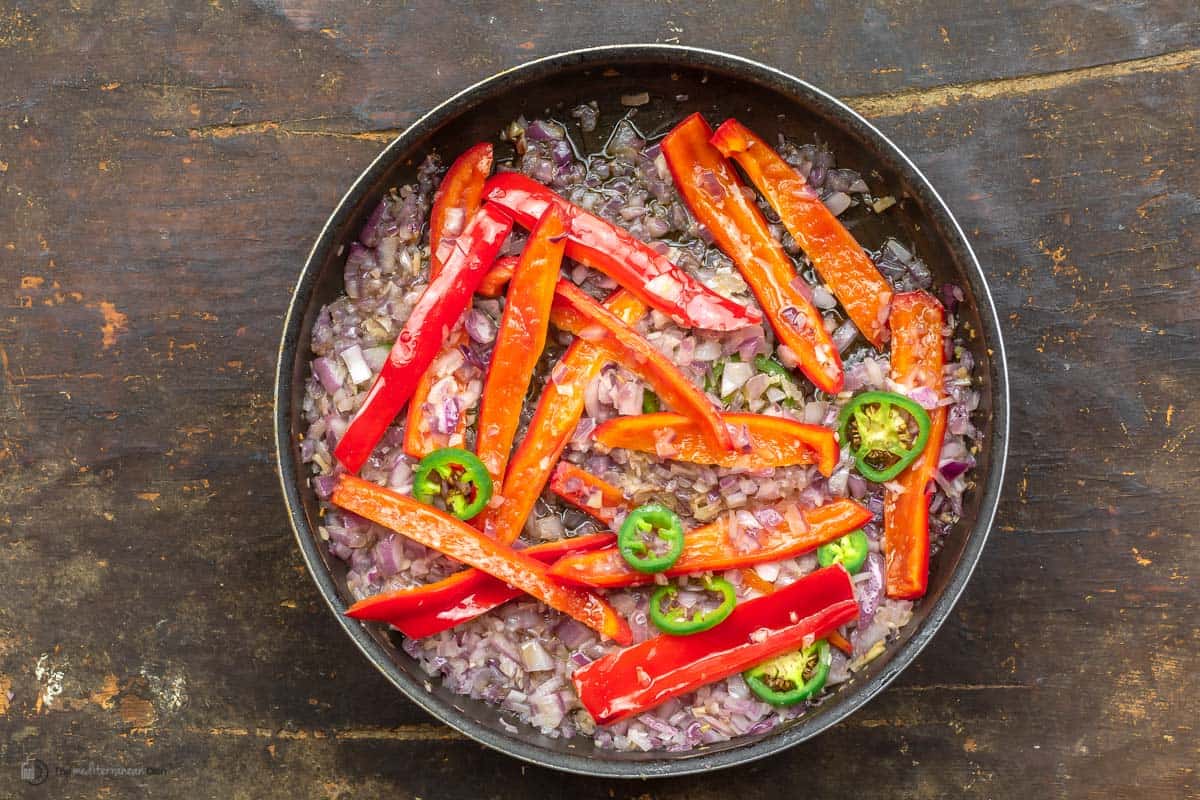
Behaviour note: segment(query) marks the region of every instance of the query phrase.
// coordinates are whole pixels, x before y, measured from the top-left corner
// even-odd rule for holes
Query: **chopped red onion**
[[[847,319],[838,326],[831,336],[834,345],[840,353],[844,353],[849,346],[854,340],[858,334],[858,329],[851,320]]]
[[[339,354],[347,368],[350,379],[356,385],[365,383],[371,380],[372,372],[364,359],[362,350],[359,345],[355,344],[348,347]]]
[[[823,198],[823,202],[833,215],[838,216],[848,209],[852,203],[852,198],[847,193],[840,192],[834,192],[827,197]]]
[[[497,327],[491,318],[476,308],[471,308],[467,313],[464,320],[464,327],[469,337],[478,344],[490,344],[496,338]]]
[[[343,382],[337,365],[327,357],[320,357],[313,360],[312,365],[313,373],[317,376],[325,390],[331,394],[342,388]]]
[[[750,363],[739,361],[731,361],[726,363],[722,375],[720,393],[721,397],[728,397],[741,388],[750,378],[754,373],[754,366]]]
[[[312,481],[312,485],[317,496],[323,500],[328,500],[332,493],[336,480],[336,476],[331,474],[313,476]]]
[[[837,304],[837,300],[829,289],[822,284],[818,284],[811,289],[811,298],[813,303],[818,309],[827,310],[835,308]]]
[[[859,625],[860,629],[870,625],[880,605],[885,584],[883,555],[873,552],[867,556],[866,572],[869,577],[860,583],[856,584],[860,613]]]

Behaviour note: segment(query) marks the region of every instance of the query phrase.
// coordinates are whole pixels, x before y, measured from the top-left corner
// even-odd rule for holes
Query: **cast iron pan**
[[[275,392],[275,432],[280,478],[292,525],[310,571],[326,601],[353,642],[404,694],[438,719],[483,744],[531,763],[582,774],[629,778],[688,774],[742,764],[774,754],[820,733],[864,705],[912,661],[947,618],[980,557],[996,510],[1005,464],[1009,413],[1006,368],[999,323],[985,277],[959,225],[921,172],[885,136],[841,102],[796,78],[756,62],[707,50],[669,45],[626,45],[574,51],[540,59],[496,75],[459,93],[425,115],[393,141],[353,184],[321,230],[299,278],[286,318],[279,356]],[[839,165],[860,171],[877,194],[892,193],[900,202],[881,216],[856,208],[847,213],[847,223],[865,245],[876,248],[887,234],[912,243],[933,271],[936,283],[956,281],[967,293],[961,313],[978,335],[970,341],[982,380],[981,403],[975,422],[985,433],[978,459],[978,486],[965,497],[964,516],[933,561],[928,596],[916,606],[913,621],[891,647],[830,699],[802,718],[765,734],[701,747],[685,753],[616,753],[595,748],[589,738],[551,739],[524,725],[513,735],[500,726],[497,709],[440,687],[424,688],[428,678],[382,625],[366,625],[342,616],[346,606],[345,566],[315,536],[318,505],[297,450],[312,325],[319,309],[341,291],[345,251],[387,189],[411,181],[416,166],[428,151],[437,150],[447,161],[478,140],[494,141],[502,126],[522,113],[529,119],[544,114],[569,123],[568,108],[595,99],[610,117],[601,119],[598,136],[621,110],[619,97],[646,91],[652,101],[637,111],[636,123],[647,134],[661,133],[692,111],[702,111],[714,125],[733,115],[772,140],[779,130],[805,143],[817,137],[833,149]]]

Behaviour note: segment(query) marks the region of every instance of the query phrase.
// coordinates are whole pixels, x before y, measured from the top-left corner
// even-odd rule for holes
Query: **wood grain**
[[[0,796],[111,797],[753,797],[1183,797],[1199,793],[1197,540],[1200,433],[1200,156],[1197,152],[1200,14],[1194,2],[1013,4],[980,10],[944,0],[919,4],[632,4],[609,6],[402,3],[394,6],[214,0],[130,5],[10,3],[0,10],[0,59],[8,90],[0,106],[0,386],[0,611]],[[783,756],[736,771],[654,784],[589,781],[528,768],[459,737],[398,696],[343,638],[303,570],[282,510],[270,453],[270,390],[276,339],[294,275],[329,208],[396,130],[452,92],[503,67],[569,47],[634,40],[678,41],[747,55],[795,72],[856,104],[923,167],[972,237],[1006,319],[1014,404],[1011,474],[993,540],[953,618],[902,679],[845,724]],[[30,754],[54,768],[147,767],[164,774],[52,776],[40,790],[19,782],[18,765]]]

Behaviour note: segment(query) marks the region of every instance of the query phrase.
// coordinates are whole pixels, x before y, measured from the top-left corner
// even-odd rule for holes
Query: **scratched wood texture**
[[[963,3],[632,5],[257,2],[27,3],[0,3],[0,262],[0,797],[422,798],[1135,797],[1196,797],[1200,707],[1196,521],[1200,516],[1200,153],[1200,11],[1192,0],[1149,2]],[[277,335],[293,279],[320,224],[346,187],[396,131],[446,95],[503,67],[568,47],[636,40],[677,41],[740,53],[795,72],[852,102],[924,167],[974,240],[1006,322],[1014,406],[1010,477],[992,541],[960,606],[931,646],[894,686],[843,725],[782,756],[738,770],[671,782],[621,783],[574,778],[523,766],[453,734],[396,694],[341,635],[300,564],[275,483],[270,442],[271,378]],[[18,766],[34,755],[52,772],[42,786],[21,782]],[[117,767],[163,774],[101,774]]]

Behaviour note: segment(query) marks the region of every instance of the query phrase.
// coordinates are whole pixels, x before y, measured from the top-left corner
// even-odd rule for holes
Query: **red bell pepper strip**
[[[516,540],[583,414],[585,390],[611,357],[604,348],[582,339],[576,339],[553,370],[539,400],[528,429],[537,435],[527,435],[512,455],[500,493],[493,496],[493,503],[472,521],[479,529],[507,544]],[[633,324],[648,312],[645,305],[628,293],[621,291],[609,298],[604,306],[627,324]]]
[[[736,330],[761,323],[759,313],[713,291],[622,228],[589,213],[534,180],[519,173],[507,172],[494,175],[487,183],[484,197],[506,209],[523,228],[530,229],[549,206],[556,206],[562,212],[568,234],[566,257],[604,273],[648,305],[668,315],[681,325],[718,331]]]
[[[730,119],[717,128],[710,141],[724,156],[733,158],[780,217],[785,227],[808,256],[817,272],[832,291],[860,332],[878,349],[882,349],[887,337],[886,319],[892,294],[891,287],[854,237],[822,201],[818,193],[808,185],[804,176],[788,164],[775,150],[735,119]]]
[[[650,709],[668,700],[742,671],[775,656],[810,643],[859,616],[849,575],[838,565],[816,571],[767,596],[740,603],[723,622],[706,631],[687,636],[662,635],[612,653],[576,670],[572,678],[581,702],[598,724],[606,725]]]
[[[360,620],[390,623],[411,638],[422,638],[463,623],[525,593],[478,570],[465,570],[466,579],[452,577],[415,588],[377,594],[357,602],[345,612],[347,616]],[[555,541],[523,549],[522,553],[547,565],[564,556],[610,546],[615,542],[615,535],[605,532]]]
[[[484,274],[494,260],[499,249],[511,231],[512,221],[491,207],[485,207],[478,212],[458,239],[442,269],[423,292],[405,323],[381,371],[335,449],[335,455],[350,473],[357,473],[396,416],[412,396],[422,374],[426,371],[464,311]]]
[[[536,365],[545,346],[551,306],[559,276],[565,242],[561,215],[551,207],[533,229],[511,281],[481,398],[477,426],[476,452],[496,483],[502,480],[519,423],[524,400]]]
[[[511,279],[519,260],[517,256],[509,255],[498,258],[491,269],[487,273],[477,290],[477,294],[490,298],[495,298],[504,294],[505,287]]]
[[[435,279],[452,252],[454,243],[481,206],[484,183],[492,170],[493,156],[492,144],[484,142],[469,148],[451,165],[435,194],[430,217],[430,282]],[[433,364],[423,372],[409,402],[403,447],[404,451],[413,458],[421,458],[437,449],[463,445],[466,424],[465,414],[460,414],[453,433],[443,433],[435,429],[427,400],[435,383],[447,377],[435,371],[439,359],[435,358]],[[442,346],[439,356],[468,344],[467,334],[460,326],[455,329]],[[457,381],[456,394],[461,394],[466,388]]]
[[[732,437],[711,400],[664,355],[643,337],[569,281],[560,279],[557,287],[551,317],[555,325],[580,337],[600,344],[611,352],[616,360],[647,381],[667,405],[695,421],[709,445],[720,451],[731,451],[733,447]]]
[[[714,522],[686,532],[681,556],[664,574],[673,576],[746,567],[793,557],[812,550],[864,525],[872,518],[871,512],[853,500],[837,499],[823,506],[798,512],[801,520],[793,524],[787,521],[789,516],[795,519],[796,511],[790,509],[784,515],[785,521],[776,527],[763,527],[741,539],[734,535],[734,514],[725,514]],[[550,568],[550,576],[571,584],[601,588],[614,588],[653,582],[655,577],[633,569],[615,548],[563,557]],[[756,541],[758,546],[747,550],[746,543]]]
[[[831,476],[841,455],[833,430],[821,426],[805,424],[790,419],[762,414],[724,412],[721,417],[728,426],[744,426],[749,434],[750,447],[746,453],[712,450],[694,421],[680,414],[658,412],[633,416],[617,417],[602,423],[593,433],[594,439],[609,448],[630,449],[694,463],[713,464],[726,468],[760,469],[815,463],[823,475]]]
[[[839,393],[843,384],[843,371],[840,356],[824,326],[822,315],[793,282],[799,279],[794,264],[770,233],[765,219],[753,201],[747,198],[732,166],[709,141],[713,131],[700,114],[696,112],[678,125],[662,140],[661,147],[677,188],[693,215],[706,227],[716,243],[735,263],[758,300],[780,342],[794,352],[804,374],[819,388],[830,394]]]
[[[843,652],[847,657],[853,657],[853,646],[842,634],[837,631],[831,631],[825,636],[829,643]]]
[[[490,174],[493,166],[493,146],[489,143],[483,142],[473,146],[461,154],[449,168],[435,194],[430,215],[430,279],[434,279],[450,256],[455,241],[481,206],[485,182]]]
[[[593,628],[602,636],[624,645],[633,639],[629,626],[603,598],[593,592],[562,586],[550,578],[545,564],[508,546],[495,541],[460,520],[411,498],[352,475],[344,474],[337,479],[331,498],[332,503],[390,529],[441,553],[476,568]]]
[[[886,595],[896,599],[917,599],[925,594],[928,582],[930,541],[928,525],[929,491],[934,473],[938,468],[947,422],[947,406],[940,406],[929,411],[930,433],[924,452],[895,479],[903,491],[886,490],[884,501],[884,527],[883,546],[886,563]],[[906,389],[922,387],[933,390],[939,398],[943,393],[943,306],[925,291],[898,293],[893,300],[890,321],[892,335],[891,358],[891,379]]]
[[[772,583],[765,580],[752,568],[742,568],[739,572],[743,584],[763,595],[768,595],[773,594],[776,590],[776,586]]]
[[[550,479],[550,488],[558,497],[604,524],[613,527],[619,514],[631,510],[631,505],[619,488],[567,461],[560,461]]]

